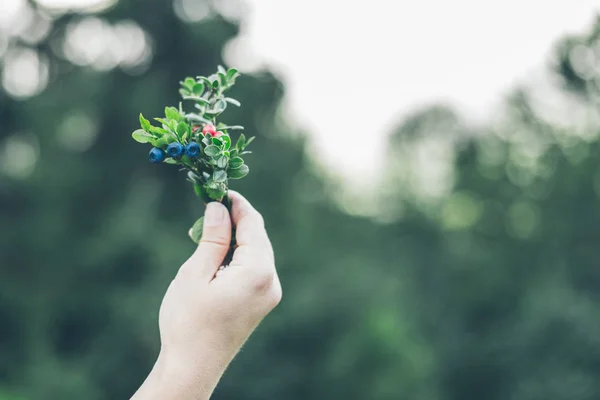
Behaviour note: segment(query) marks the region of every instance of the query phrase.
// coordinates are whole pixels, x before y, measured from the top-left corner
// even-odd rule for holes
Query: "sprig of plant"
[[[250,172],[242,156],[252,152],[245,150],[255,137],[247,138],[242,132],[234,144],[228,131],[243,130],[242,126],[236,125],[230,126],[216,120],[230,104],[240,107],[240,102],[233,98],[225,96],[225,92],[232,87],[240,75],[237,69],[233,68],[226,70],[220,65],[216,74],[208,76],[188,77],[181,81],[179,91],[183,101],[193,103],[194,112],[186,112],[181,101],[178,107],[166,107],[164,117],[154,118],[161,126],[155,126],[140,113],[139,117],[141,128],[132,133],[133,139],[140,143],[148,143],[153,146],[149,154],[150,161],[154,163],[163,163],[179,165],[187,174],[188,179],[193,185],[195,192],[204,202],[219,201],[230,207],[227,195],[229,179],[241,179]],[[190,236],[197,244],[202,234],[203,218],[199,218],[190,231]]]

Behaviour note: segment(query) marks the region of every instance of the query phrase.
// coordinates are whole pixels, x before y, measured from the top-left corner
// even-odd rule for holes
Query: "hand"
[[[135,395],[134,399],[208,399],[224,370],[259,323],[280,301],[282,294],[275,268],[273,251],[260,214],[237,192],[230,191],[229,196],[232,201],[232,212],[230,216],[225,206],[218,202],[209,203],[206,210],[202,239],[196,251],[182,266],[167,290],[160,309],[159,322],[161,341],[161,351],[154,369],[142,387]],[[237,245],[230,265],[223,270],[219,269],[228,251],[231,237],[232,223],[236,228]]]

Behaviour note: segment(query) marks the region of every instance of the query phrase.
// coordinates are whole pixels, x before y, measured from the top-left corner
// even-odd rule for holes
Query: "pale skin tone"
[[[273,251],[261,216],[246,199],[236,192],[230,191],[229,196],[233,202],[231,216],[226,207],[216,202],[207,205],[202,239],[196,251],[180,268],[165,294],[159,313],[161,348],[157,361],[144,383],[134,395],[131,400],[161,399],[196,400],[209,399],[224,371],[250,335],[260,322],[280,301],[282,293],[275,267]],[[233,223],[236,229],[237,246],[232,261],[226,269],[219,270],[228,251]]]

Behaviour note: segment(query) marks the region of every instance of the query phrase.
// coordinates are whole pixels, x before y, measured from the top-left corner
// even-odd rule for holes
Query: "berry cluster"
[[[240,106],[238,101],[229,97],[225,97],[224,92],[232,86],[239,75],[238,71],[232,68],[227,70],[219,66],[218,72],[208,77],[187,78],[181,82],[180,93],[184,101],[192,101],[196,110],[190,113],[185,112],[181,102],[178,108],[166,106],[164,118],[153,118],[162,125],[156,127],[140,114],[141,128],[132,133],[133,139],[141,143],[148,143],[153,146],[149,153],[149,158],[152,163],[165,163],[178,165],[188,172],[188,180],[193,183],[196,194],[206,202],[217,200],[227,203],[228,180],[244,178],[250,170],[241,157],[249,152],[244,149],[254,138],[247,139],[242,132],[234,145],[228,131],[244,129],[242,126],[229,126],[216,120],[226,109],[228,104]],[[199,226],[198,222],[193,226],[191,237],[197,242],[201,234],[195,231]]]
[[[149,157],[150,161],[154,163],[162,163],[168,156],[178,161],[184,154],[191,159],[197,159],[201,153],[201,149],[199,144],[195,142],[188,143],[185,147],[180,143],[174,142],[167,146],[166,151],[161,148],[154,147],[150,150]],[[201,132],[205,135],[209,134],[213,137],[221,137],[224,133],[220,131],[216,131],[215,127],[210,124],[206,124]],[[195,134],[199,129],[199,126],[194,126],[192,130]]]

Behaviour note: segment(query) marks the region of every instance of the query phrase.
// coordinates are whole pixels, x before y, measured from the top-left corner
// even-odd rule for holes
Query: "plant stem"
[[[235,237],[236,231],[232,220],[232,231],[231,236],[230,247],[226,256],[223,262],[223,265],[230,265],[236,246],[236,239]],[[225,196],[221,199],[221,203],[225,205],[228,211],[231,217],[232,205],[231,201],[229,198],[227,192],[226,192]]]

